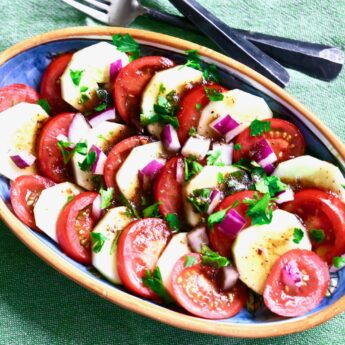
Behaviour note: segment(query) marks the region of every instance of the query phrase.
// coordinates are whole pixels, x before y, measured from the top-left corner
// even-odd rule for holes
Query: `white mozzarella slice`
[[[92,252],[92,263],[95,268],[110,281],[116,284],[122,284],[118,274],[117,263],[117,244],[118,238],[121,232],[133,219],[128,215],[127,208],[123,206],[110,209],[98,223],[92,232],[95,233],[99,233],[107,238],[105,241],[99,252]]]
[[[49,117],[42,107],[36,104],[24,103],[24,102],[15,105],[0,113],[0,139],[1,137],[0,152],[1,157],[0,166],[0,173],[13,181],[17,176],[35,174],[37,173],[37,168],[35,163],[29,167],[21,169],[13,162],[10,156],[22,151],[29,153],[36,156],[36,142],[38,134],[43,124]]]
[[[314,157],[306,155],[307,156],[302,156],[279,163],[273,174],[278,177],[284,182],[292,185],[293,186],[309,188],[315,188],[322,189],[326,191],[330,191],[338,195],[345,202],[345,190],[343,186],[345,185],[345,179],[339,168],[329,162],[323,161]]]
[[[35,222],[37,226],[41,230],[52,239],[57,242],[56,231],[56,223],[60,213],[68,202],[70,198],[75,196],[82,192],[82,189],[75,185],[69,182],[65,182],[63,183],[57,184],[42,191],[34,207],[34,212]]]
[[[294,214],[278,209],[273,212],[273,217],[270,224],[260,225],[253,225],[243,230],[238,234],[233,246],[233,255],[236,267],[239,273],[241,279],[246,285],[257,293],[262,294],[264,289],[265,283],[273,265],[280,256],[293,249],[302,249],[311,250],[311,244],[306,230],[301,222]],[[303,232],[303,237],[299,243],[294,243],[294,228],[300,228]]]
[[[262,120],[265,119],[272,118],[273,114],[272,112],[263,98],[256,96],[238,89],[223,92],[224,98],[222,101],[210,102],[202,111],[197,130],[200,135],[207,137],[220,137],[210,126],[210,123],[220,117],[228,114],[240,124],[243,123],[249,123],[256,119]]]

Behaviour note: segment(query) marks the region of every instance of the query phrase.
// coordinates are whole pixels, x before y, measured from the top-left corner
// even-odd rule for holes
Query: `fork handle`
[[[283,65],[302,72],[319,79],[329,81],[337,77],[341,70],[344,60],[344,54],[340,48],[326,45],[279,37],[245,30],[233,29],[270,56],[278,61]],[[190,30],[196,32],[200,32],[197,27],[193,25],[190,21],[181,16],[174,15],[151,8],[145,8],[146,12],[151,18],[177,26],[186,30]]]

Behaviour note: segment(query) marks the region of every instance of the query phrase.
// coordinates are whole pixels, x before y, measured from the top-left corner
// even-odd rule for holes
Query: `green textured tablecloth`
[[[199,334],[176,329],[120,308],[85,290],[53,270],[28,250],[4,225],[0,224],[0,344],[64,344],[174,344],[185,345],[196,344],[241,344],[285,344],[298,345],[315,344],[340,345],[345,344],[345,313],[320,326],[302,333],[273,339],[252,340],[225,338]],[[338,45],[345,49],[345,1],[341,0],[199,0],[222,19],[235,27],[317,42]],[[95,25],[96,23],[58,0],[1,0],[0,9],[2,24],[0,30],[0,51],[23,39],[51,30],[70,26],[85,25]],[[344,96],[345,82],[344,70],[335,82],[328,83],[316,80],[291,70],[291,81],[287,89],[290,93],[305,104],[345,142]],[[132,26],[174,35],[213,47],[211,43],[200,35],[184,32],[168,25],[163,25],[146,18],[140,18]],[[151,7],[162,8],[174,12],[167,0],[155,1],[142,1]]]

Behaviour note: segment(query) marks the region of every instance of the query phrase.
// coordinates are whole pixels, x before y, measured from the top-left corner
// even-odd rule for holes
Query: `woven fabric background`
[[[0,223],[0,345],[24,345],[59,344],[63,345],[132,344],[164,344],[251,345],[301,345],[314,344],[340,345],[345,344],[345,313],[320,326],[302,333],[273,339],[250,340],[218,337],[193,333],[173,328],[120,308],[91,293],[65,278],[44,263],[17,240],[10,230]],[[235,0],[199,0],[222,19],[234,27],[340,46],[345,50],[345,0]],[[0,33],[0,51],[23,39],[51,30],[70,26],[85,25],[100,25],[58,0],[1,0],[0,9],[1,22]],[[316,80],[291,70],[291,81],[287,90],[308,107],[336,133],[345,142],[345,117],[344,112],[345,70],[335,81],[328,83]],[[144,18],[138,18],[132,26],[173,35],[203,44],[213,48],[213,44],[200,35],[191,33]],[[176,13],[167,0],[145,0],[144,4],[153,7]]]

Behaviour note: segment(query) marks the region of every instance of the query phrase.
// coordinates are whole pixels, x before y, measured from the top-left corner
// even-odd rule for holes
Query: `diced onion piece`
[[[104,210],[101,209],[101,197],[99,194],[94,200],[92,204],[92,214],[95,220],[99,220],[102,216],[104,214]]]
[[[116,119],[116,115],[115,108],[110,108],[98,114],[93,115],[89,117],[89,124],[93,127],[105,121],[114,120]]]
[[[26,151],[19,151],[11,155],[10,156],[10,157],[14,163],[18,168],[23,169],[33,165],[36,160],[36,157],[30,153]]]
[[[210,127],[214,129],[215,131],[221,135],[225,135],[239,126],[239,123],[228,114],[220,117],[210,123]]]
[[[157,175],[164,166],[166,162],[166,160],[164,159],[154,159],[149,163],[142,169],[139,172],[140,175],[145,176],[151,180],[151,181],[154,180]]]
[[[161,138],[164,146],[168,151],[172,152],[176,152],[180,150],[181,146],[181,145],[179,141],[176,129],[170,124],[166,124],[168,125],[165,125],[162,131]]]
[[[233,147],[234,147],[233,143],[228,144],[218,143],[214,143],[212,147],[213,152],[218,151],[222,152],[221,153],[219,159],[219,161],[223,163],[225,165],[230,165],[232,164],[233,154]]]
[[[119,59],[114,62],[110,64],[109,76],[110,80],[110,81],[114,81],[117,75],[121,69],[122,67],[122,61],[123,60]]]
[[[181,184],[184,182],[184,162],[182,158],[178,159],[176,169],[176,181]]]
[[[282,282],[286,285],[290,287],[298,287],[302,286],[303,283],[302,278],[303,280],[303,275],[301,271],[299,269],[296,262],[297,261],[291,260],[289,262],[285,264],[282,270]]]
[[[92,164],[91,168],[91,172],[96,175],[103,175],[105,160],[106,162],[107,157],[102,151],[100,148],[94,145],[92,145],[89,151],[89,153],[93,151],[94,152],[96,153],[96,159],[94,163]]]
[[[345,265],[342,266],[338,268],[333,265],[330,267],[330,272],[337,272],[341,269],[345,267]],[[341,255],[341,259],[342,257],[345,261],[345,254]]]
[[[264,138],[263,138],[255,145],[254,152],[255,150],[254,158],[257,163],[264,169],[267,174],[271,174],[274,170],[274,166],[273,163],[277,162],[277,157],[270,145],[268,141]]]
[[[207,212],[208,214],[212,214],[215,209],[221,201],[222,199],[222,194],[219,190],[215,189],[211,191],[210,198],[210,203]]]
[[[286,202],[294,200],[294,194],[293,190],[289,187],[287,189],[277,194],[276,197],[275,201],[277,204],[281,204]]]
[[[219,230],[229,237],[229,238],[234,239],[237,235],[244,227],[246,223],[246,220],[234,209],[230,209],[230,210],[218,226]]]
[[[239,274],[237,270],[236,270],[234,266],[230,265],[231,266],[227,266],[220,268],[217,274],[217,278],[218,284],[221,289],[226,291],[231,289],[231,288],[235,286],[239,278]]]
[[[79,142],[86,137],[87,132],[89,131],[91,127],[87,120],[86,119],[81,113],[77,113],[74,117],[69,127],[68,133],[68,137],[70,142],[77,143]]]
[[[232,141],[235,137],[241,133],[247,128],[249,127],[250,123],[242,123],[237,127],[235,128],[227,133],[226,133],[225,137],[225,141],[228,143]]]
[[[190,247],[193,252],[200,252],[203,245],[209,245],[209,239],[207,233],[206,227],[199,227],[188,233],[187,236],[188,243]]]
[[[205,158],[208,151],[209,151],[211,140],[206,138],[200,137],[189,137],[185,144],[184,145],[181,152],[183,156],[187,157],[192,156],[196,157],[199,161]]]

